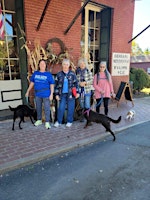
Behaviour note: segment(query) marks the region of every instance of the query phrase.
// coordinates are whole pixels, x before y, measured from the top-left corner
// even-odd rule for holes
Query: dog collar
[[[83,114],[86,114],[86,112],[88,117],[89,115],[89,113],[91,109],[90,107],[89,109],[83,112]]]

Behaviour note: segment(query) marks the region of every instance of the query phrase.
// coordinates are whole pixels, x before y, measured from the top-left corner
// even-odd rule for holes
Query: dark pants
[[[104,108],[104,112],[106,116],[108,113],[108,108],[109,98],[103,98]],[[101,98],[97,99],[96,100],[98,106],[96,106],[96,112],[100,113],[100,109],[101,103],[99,105],[99,102],[101,102]]]

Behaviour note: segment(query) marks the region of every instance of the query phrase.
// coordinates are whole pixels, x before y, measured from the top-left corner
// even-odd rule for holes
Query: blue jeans
[[[49,97],[43,98],[35,96],[37,97],[35,97],[36,103],[37,117],[38,120],[42,120],[42,102],[44,105],[44,109],[45,117],[45,121],[48,122],[50,121],[50,102]]]
[[[91,107],[90,103],[91,99],[91,95],[89,93],[88,95],[84,95],[84,97],[81,96],[79,99],[81,108],[84,108],[89,109]]]
[[[74,112],[75,106],[75,98],[70,98],[69,99],[68,94],[62,94],[60,98],[58,111],[57,118],[59,124],[62,124],[62,122],[66,106],[67,104],[67,122],[72,123],[73,121]]]

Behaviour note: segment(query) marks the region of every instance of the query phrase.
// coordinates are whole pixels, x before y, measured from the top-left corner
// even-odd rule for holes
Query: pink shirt
[[[100,72],[99,75],[100,73],[100,77],[98,81],[98,85],[97,82],[97,74],[94,75],[93,86],[95,88],[95,92],[94,92],[96,100],[97,99],[102,97],[101,91],[102,92],[104,92],[103,97],[107,97],[110,98],[111,93],[114,93],[112,81],[112,79],[108,81],[106,77],[105,72]]]

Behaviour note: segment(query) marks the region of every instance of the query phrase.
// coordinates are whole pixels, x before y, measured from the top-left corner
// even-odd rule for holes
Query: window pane
[[[11,0],[11,2],[9,1],[3,1],[4,4],[3,7],[6,10],[3,10],[3,21],[5,29],[5,39],[2,41],[0,41],[0,80],[9,80],[18,79],[20,78],[19,61],[17,47],[17,40],[15,28],[14,23],[15,25],[15,10],[14,12],[15,1],[13,0],[13,1]]]
[[[81,21],[82,19],[81,24],[81,25],[85,25],[85,10],[83,10],[82,15]]]
[[[93,28],[94,26],[94,11],[89,11],[89,28]]]
[[[94,29],[88,29],[89,41],[90,45],[91,43],[92,42],[93,42],[95,37],[95,33]]]
[[[4,75],[4,80],[11,80],[9,79],[13,80],[16,79],[20,79],[19,64],[18,60],[7,60],[9,59],[5,60],[7,64],[5,65],[1,71],[3,71]]]
[[[17,58],[17,51],[15,43],[16,43],[16,38],[14,37],[9,36],[8,39],[9,55],[9,57],[12,58]]]
[[[6,45],[6,42],[4,41],[0,41],[0,61],[1,63],[1,58],[5,58],[8,57]]]
[[[16,79],[20,79],[20,75],[19,64],[18,60],[12,60],[10,61],[11,71],[11,75],[13,80]]]
[[[6,22],[6,26],[4,27],[6,27],[6,31],[7,35],[13,35],[13,31],[12,22],[12,14],[7,14],[5,15],[6,19],[5,18]]]

